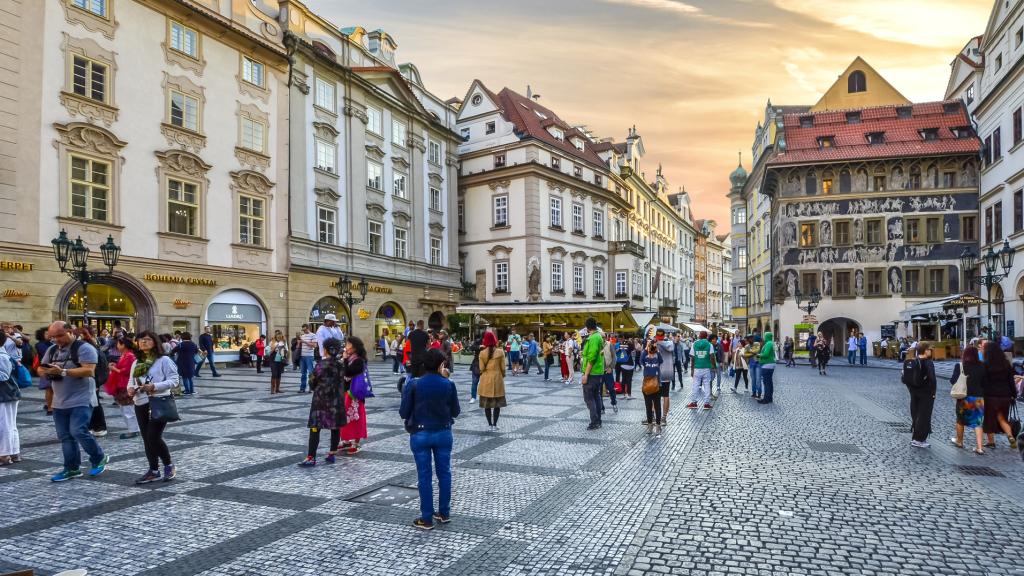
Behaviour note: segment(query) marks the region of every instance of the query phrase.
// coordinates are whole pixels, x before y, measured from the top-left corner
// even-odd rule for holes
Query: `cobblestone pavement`
[[[0,572],[31,568],[44,575],[82,566],[99,575],[295,575],[498,574],[504,576],[695,574],[1024,574],[1024,464],[1005,445],[981,458],[949,445],[953,402],[941,394],[937,401],[932,450],[910,448],[906,394],[895,371],[843,369],[821,378],[807,366],[776,370],[776,404],[761,407],[745,394],[724,393],[711,412],[686,411],[683,396],[674,391],[670,422],[660,437],[649,437],[642,425],[642,400],[621,400],[618,414],[608,409],[601,431],[586,432],[587,417],[578,387],[543,382],[536,375],[508,378],[509,407],[501,412],[501,432],[488,432],[481,410],[467,406],[467,371],[456,373],[465,411],[455,427],[453,522],[426,533],[409,525],[417,511],[414,466],[397,412],[395,377],[379,363],[373,366],[377,397],[369,403],[370,440],[361,454],[307,470],[295,467],[304,452],[309,395],[296,395],[298,375],[287,372],[282,396],[269,397],[268,375],[237,369],[195,381],[199,398],[179,401],[184,421],[170,426],[166,435],[180,472],[177,481],[136,487],[132,482],[146,468],[140,440],[117,440],[121,416],[108,407],[111,434],[100,441],[111,456],[109,471],[97,478],[53,484],[46,477],[60,467],[60,450],[35,390],[20,408],[24,463],[0,469]],[[376,490],[387,487],[390,499],[373,498]]]

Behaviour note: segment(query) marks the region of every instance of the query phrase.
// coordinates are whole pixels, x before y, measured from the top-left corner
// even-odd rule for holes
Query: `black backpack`
[[[109,377],[109,361],[104,351],[98,347],[94,346],[97,352],[97,361],[94,372],[94,377],[97,387],[105,384]],[[69,358],[77,368],[81,366],[78,357],[78,350],[85,342],[82,340],[77,340],[72,343]],[[56,353],[56,345],[52,345],[48,352],[47,357],[52,359]]]
[[[908,388],[923,388],[926,386],[927,375],[922,366],[920,359],[907,359],[904,363],[902,371],[902,381]]]

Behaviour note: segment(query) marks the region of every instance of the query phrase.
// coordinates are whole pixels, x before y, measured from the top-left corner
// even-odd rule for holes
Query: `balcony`
[[[462,284],[461,297],[463,301],[477,301],[476,284],[474,283],[463,282]]]
[[[673,299],[663,298],[661,301],[660,308],[665,309],[678,310],[678,299]]]
[[[638,258],[642,259],[646,258],[646,252],[645,247],[634,241],[629,240],[621,241],[614,241],[609,243],[609,252],[612,254],[631,254]]]

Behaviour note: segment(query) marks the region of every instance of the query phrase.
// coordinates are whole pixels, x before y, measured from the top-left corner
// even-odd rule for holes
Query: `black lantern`
[[[1010,270],[1012,267],[1015,251],[1010,246],[1008,240],[1004,240],[1004,247],[999,251],[999,255],[1003,269],[1006,274],[1009,274]]]
[[[366,278],[361,277],[360,282],[358,286],[359,291],[362,298],[365,299],[368,292],[368,284],[365,279]]]
[[[111,273],[118,262],[121,249],[119,246],[114,243],[112,235],[108,235],[108,241],[100,246],[103,261]]]
[[[350,314],[352,314],[354,305],[361,303],[366,297],[369,286],[364,277],[361,277],[357,286],[360,296],[356,298],[352,293],[352,282],[347,275],[343,275],[337,282],[338,295],[346,304]]]
[[[344,296],[347,294],[351,295],[351,280],[345,275],[339,280],[337,284],[337,288],[339,296]]]
[[[984,263],[987,274],[991,275],[995,273],[1000,263],[999,257],[993,250],[991,246],[990,246],[987,252],[984,256]]]
[[[978,263],[978,256],[972,252],[969,247],[965,248],[960,258],[963,271],[968,281],[972,284],[976,282],[987,288],[987,299],[983,302],[987,303],[989,323],[993,319],[992,308],[992,289],[1003,279],[1009,276],[1012,266],[1015,253],[1009,244],[1008,240],[1004,240],[1002,248],[997,252],[990,246],[985,254],[981,257],[984,267],[984,274],[979,270],[974,270]],[[997,335],[991,325],[982,329],[990,332],[990,338],[995,338]],[[997,272],[1001,267],[1002,273]]]
[[[87,266],[90,249],[84,245],[80,237],[77,237],[71,250],[71,260],[74,268],[79,271],[84,271]]]
[[[961,267],[965,274],[970,275],[972,270],[976,267],[978,256],[972,251],[970,247],[965,247],[960,256]]]
[[[68,239],[66,231],[62,229],[59,234],[59,236],[51,241],[55,259],[57,262],[61,271],[65,271],[70,257],[70,254],[73,243]]]

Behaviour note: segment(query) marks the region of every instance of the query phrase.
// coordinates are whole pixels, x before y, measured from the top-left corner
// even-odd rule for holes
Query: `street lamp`
[[[354,324],[352,317],[354,313],[353,306],[360,303],[365,300],[368,289],[368,285],[364,278],[361,278],[357,288],[361,297],[355,297],[352,293],[352,282],[346,274],[337,281],[337,289],[339,297],[346,303],[349,317],[349,332],[352,333]]]
[[[88,262],[90,250],[79,237],[73,242],[68,238],[66,231],[62,229],[57,237],[51,240],[54,257],[61,271],[75,281],[81,286],[83,317],[83,323],[88,326],[88,284],[110,278],[119,259],[121,248],[113,242],[112,235],[108,235],[107,241],[99,247],[106,271],[88,270]]]
[[[817,307],[821,299],[821,294],[817,287],[813,289],[806,304],[801,304],[803,297],[799,287],[796,287],[794,296],[797,306],[800,310],[805,311],[809,317]]]
[[[1012,267],[1015,253],[1009,244],[1008,240],[1004,240],[1004,246],[996,253],[990,245],[987,252],[981,259],[984,265],[985,275],[976,274],[975,270],[979,262],[979,256],[972,251],[970,247],[965,247],[960,257],[961,265],[969,282],[973,283],[977,282],[987,288],[987,295],[988,317],[990,338],[995,338],[996,334],[993,329],[992,302],[992,287],[998,284],[1000,280],[1008,276]],[[999,266],[1003,269],[1003,273],[998,273]]]

